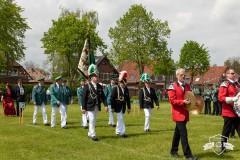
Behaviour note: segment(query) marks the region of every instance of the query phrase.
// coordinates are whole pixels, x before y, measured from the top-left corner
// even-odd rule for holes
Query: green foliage
[[[25,37],[25,33],[27,29],[30,29],[26,22],[26,18],[23,18],[20,13],[23,12],[23,8],[22,8],[15,3],[14,4],[14,0],[0,0],[0,62],[1,60],[0,68],[0,72],[4,72],[8,73],[9,68],[10,64],[10,60],[21,60],[25,56],[24,52],[25,48],[23,40]]]
[[[231,57],[227,59],[224,63],[224,65],[228,67],[229,68],[235,69],[234,70],[235,72],[239,74],[240,74],[240,57]]]
[[[167,43],[165,40],[162,44],[163,48],[160,52],[161,52],[160,56],[156,58],[153,64],[153,70],[154,74],[158,75],[171,76],[173,75],[176,68],[176,64],[175,64],[173,59],[171,57],[172,51],[167,48]],[[167,79],[165,78],[164,86],[166,86],[163,88],[166,88]]]
[[[199,45],[196,41],[192,41],[192,40],[190,41],[186,41],[186,42],[182,48],[181,50],[180,59],[178,63],[178,67],[183,68],[190,72],[191,79],[191,83],[192,81],[194,76],[198,74],[202,75],[209,69],[210,65],[210,57],[209,52],[206,47],[205,49],[204,46],[205,45]]]
[[[137,63],[136,69],[139,70],[139,74],[142,74],[145,66],[149,66],[155,58],[161,54],[162,47],[161,43],[167,38],[169,37],[170,31],[168,27],[168,21],[162,22],[158,19],[154,19],[152,12],[148,12],[142,5],[135,5],[137,4],[131,6],[127,13],[125,13],[116,23],[116,27],[110,28],[109,32],[109,36],[112,40],[112,48],[108,56],[111,61],[114,65],[119,65],[127,60],[133,62]]]
[[[76,81],[79,76],[77,70],[78,64],[84,44],[84,42],[87,38],[87,34],[89,34],[91,39],[91,46],[94,51],[98,49],[103,52],[106,47],[96,31],[96,27],[98,23],[98,15],[96,11],[85,12],[78,10],[76,12],[72,12],[66,9],[62,9],[62,12],[57,20],[52,20],[52,27],[46,32],[41,40],[45,49],[44,53],[48,55],[48,60],[52,67],[51,70],[52,76],[53,78],[59,75],[66,77],[70,83],[70,86],[72,86],[74,81]]]

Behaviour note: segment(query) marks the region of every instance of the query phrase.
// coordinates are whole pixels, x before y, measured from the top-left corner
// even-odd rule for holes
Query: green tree
[[[230,68],[234,69],[236,73],[240,74],[240,57],[231,57],[227,59],[224,63],[224,65],[228,67],[229,68]]]
[[[30,29],[26,22],[26,18],[22,18],[21,14],[24,10],[13,1],[15,0],[0,0],[0,62],[1,60],[0,68],[0,72],[3,72],[9,74],[11,69],[12,63],[15,60],[20,60],[25,57],[24,51],[26,48],[24,45],[23,39],[25,38],[25,33],[27,29]]]
[[[154,74],[159,75],[164,75],[166,77],[174,75],[175,69],[176,69],[176,65],[171,57],[172,51],[167,48],[167,42],[161,44],[163,45],[163,46],[159,57],[157,57],[153,64],[153,70]],[[166,88],[167,78],[165,78],[164,85],[165,90]]]
[[[210,59],[209,50],[208,52],[207,48],[204,48],[204,44],[200,45],[195,41],[189,40],[191,41],[186,41],[186,42],[182,48],[181,50],[180,57],[178,64],[179,67],[184,68],[188,71],[189,71],[191,78],[191,82],[189,83],[192,83],[193,79],[193,77],[197,75],[198,74],[202,75],[209,69],[210,65]]]
[[[116,23],[116,27],[110,28],[109,32],[109,36],[112,40],[112,48],[108,56],[111,61],[114,65],[119,65],[125,61],[130,61],[136,63],[136,68],[139,72],[139,74],[143,74],[145,66],[150,66],[154,60],[161,53],[162,47],[161,43],[167,39],[170,34],[170,30],[168,27],[168,21],[162,22],[158,19],[154,19],[152,12],[149,12],[141,5],[136,4],[131,6],[127,13],[125,13]]]
[[[70,86],[72,86],[74,81],[78,78],[78,73],[77,69],[78,63],[80,58],[84,43],[87,37],[87,34],[89,34],[91,39],[91,46],[93,50],[99,49],[102,53],[106,47],[102,39],[98,35],[96,29],[98,22],[98,15],[96,11],[85,12],[78,10],[76,12],[72,12],[66,9],[62,9],[60,16],[57,20],[52,20],[52,27],[46,32],[41,40],[45,49],[44,53],[48,55],[48,61],[52,66],[51,70],[51,74],[53,78],[60,74],[61,75],[67,78],[70,83]]]

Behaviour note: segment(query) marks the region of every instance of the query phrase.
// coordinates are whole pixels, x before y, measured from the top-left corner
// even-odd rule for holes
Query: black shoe
[[[125,134],[122,134],[121,137],[123,138],[127,138],[129,136]]]
[[[33,125],[37,125],[37,123],[33,123]]]
[[[67,129],[69,127],[65,126],[60,128],[64,129]]]
[[[150,129],[146,129],[145,132],[150,132]]]
[[[88,129],[88,126],[83,126],[84,129]]]
[[[48,126],[51,124],[46,123],[43,125]]]
[[[114,124],[110,125],[113,127],[116,127],[116,125]]]
[[[171,153],[171,156],[175,158],[183,158],[183,156],[181,156],[177,153]]]
[[[93,141],[98,141],[99,139],[95,136],[93,137],[92,138]]]
[[[193,156],[191,157],[186,158],[186,160],[197,160],[198,158]]]

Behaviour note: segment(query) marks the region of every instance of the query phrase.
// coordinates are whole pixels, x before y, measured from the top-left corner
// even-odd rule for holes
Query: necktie
[[[182,86],[184,92],[185,90],[185,84],[180,85]]]

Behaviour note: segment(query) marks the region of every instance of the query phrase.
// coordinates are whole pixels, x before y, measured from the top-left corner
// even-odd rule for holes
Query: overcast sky
[[[108,29],[116,25],[116,21],[126,13],[132,4],[141,4],[146,7],[147,11],[151,11],[154,17],[164,21],[168,21],[171,32],[169,40],[168,38],[169,46],[173,51],[173,55],[172,56],[175,61],[179,60],[180,49],[182,48],[186,40],[193,40],[205,45],[208,49],[211,56],[211,64],[223,65],[224,62],[227,58],[235,56],[240,56],[240,0],[16,0],[16,3],[26,10],[21,14],[26,18],[29,25],[32,29],[26,32],[25,44],[27,47],[25,61],[33,61],[41,66],[43,61],[46,60],[40,39],[43,37],[43,33],[47,31],[52,25],[51,19],[57,20],[60,12],[60,6],[74,11],[77,9],[81,9],[85,11],[96,10],[99,14],[99,25],[97,29],[100,36],[109,47],[111,47],[111,41],[108,36]],[[24,60],[20,63],[23,64]]]

